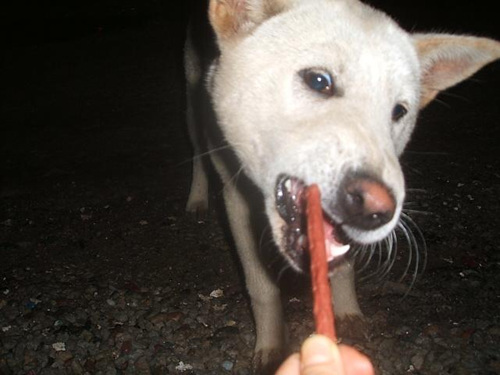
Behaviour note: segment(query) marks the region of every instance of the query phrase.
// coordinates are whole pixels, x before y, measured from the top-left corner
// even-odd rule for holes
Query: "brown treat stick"
[[[306,207],[307,219],[307,228],[310,256],[310,264],[314,304],[313,310],[316,329],[316,333],[327,336],[336,342],[337,338],[336,334],[328,273],[328,266],[326,253],[323,223],[323,215],[321,205],[321,197],[319,188],[315,183],[306,188],[306,197],[307,203]]]

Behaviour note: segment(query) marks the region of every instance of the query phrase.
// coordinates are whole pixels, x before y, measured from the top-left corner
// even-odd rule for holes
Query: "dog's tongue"
[[[344,254],[349,250],[350,244],[344,245],[336,240],[334,233],[334,228],[332,224],[327,220],[323,219],[323,227],[325,239],[325,247],[326,251],[327,261],[331,261],[336,258]]]

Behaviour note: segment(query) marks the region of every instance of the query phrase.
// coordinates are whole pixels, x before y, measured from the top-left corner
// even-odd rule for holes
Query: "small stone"
[[[193,366],[186,364],[182,361],[180,361],[178,365],[174,368],[178,371],[183,372],[193,370]]]
[[[434,324],[431,324],[426,327],[423,332],[424,335],[433,336],[437,335],[441,330],[439,326]]]
[[[425,358],[424,354],[420,353],[416,353],[411,359],[411,362],[415,369],[420,371],[422,369],[425,359]]]
[[[215,298],[220,298],[224,296],[224,293],[222,289],[215,289],[217,290],[213,290],[210,294],[210,297]]]
[[[85,371],[84,370],[82,366],[78,360],[74,359],[71,363],[71,370],[72,374],[79,375],[83,375]]]
[[[129,360],[124,357],[120,357],[115,360],[115,367],[121,371],[125,371],[128,368],[129,364]]]
[[[227,371],[231,371],[233,369],[234,365],[234,363],[230,361],[226,360],[222,363],[222,367]]]
[[[71,352],[67,351],[58,351],[56,355],[56,359],[60,362],[64,363],[68,361],[73,358],[73,354]]]
[[[65,351],[66,350],[65,343],[63,342],[57,342],[52,344],[52,348],[57,352],[61,351]]]
[[[179,321],[184,315],[183,313],[176,311],[175,312],[165,313],[159,313],[149,318],[149,321],[154,324],[158,324],[167,322],[172,321]]]
[[[117,311],[114,315],[114,318],[116,322],[120,323],[124,323],[128,320],[128,316],[126,312],[122,310],[119,310],[121,311]]]
[[[1,328],[2,332],[4,332],[4,333],[9,331],[12,327],[11,325],[7,325],[9,326],[5,326]]]
[[[86,330],[83,330],[80,335],[80,338],[84,340],[86,342],[91,342],[92,338],[93,340],[93,335],[90,331]]]

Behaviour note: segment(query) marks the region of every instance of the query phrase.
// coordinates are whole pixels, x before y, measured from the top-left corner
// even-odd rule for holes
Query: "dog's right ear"
[[[285,0],[210,0],[209,9],[209,16],[210,22],[217,36],[218,41],[220,48],[226,42],[245,35],[267,19],[285,10],[290,1]]]

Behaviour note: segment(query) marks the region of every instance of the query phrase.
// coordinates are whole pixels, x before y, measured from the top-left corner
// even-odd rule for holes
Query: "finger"
[[[341,357],[338,347],[331,340],[324,336],[320,335],[314,335],[307,339],[304,343],[301,350],[301,375],[343,375],[343,369]]]
[[[361,353],[355,349],[349,346],[343,345],[339,345],[339,351],[343,361],[344,365],[345,375],[374,375],[374,369],[368,357]]]
[[[276,375],[299,375],[300,373],[300,356],[297,352],[286,359],[279,368],[275,374]]]

